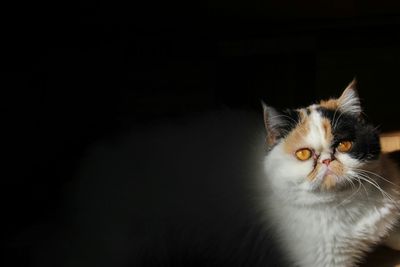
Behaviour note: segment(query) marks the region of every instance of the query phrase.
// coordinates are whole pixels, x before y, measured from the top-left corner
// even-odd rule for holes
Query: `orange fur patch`
[[[317,164],[313,170],[307,175],[307,179],[310,181],[313,181],[316,177],[316,176],[318,173],[321,166],[320,164]]]
[[[331,174],[326,176],[322,185],[321,184],[322,189],[328,190],[336,186],[337,180],[336,181],[336,176],[340,177],[344,175],[344,169],[342,163],[336,160],[335,160],[330,163],[330,168],[334,173],[336,175]]]
[[[344,169],[343,164],[336,160],[335,160],[330,163],[330,168],[338,177],[339,175],[339,177],[344,175]]]
[[[294,153],[298,148],[299,150],[298,144],[302,142],[303,138],[308,134],[309,130],[309,124],[308,120],[304,117],[297,125],[295,129],[291,132],[285,140],[284,146],[284,150],[288,153]]]
[[[325,176],[324,181],[325,182],[323,182],[321,187],[324,189],[328,190],[334,187],[335,187],[336,183],[336,177],[334,175],[328,174],[330,175]]]
[[[328,100],[323,100],[320,102],[320,106],[328,109],[332,109],[334,110],[338,108],[339,106],[339,101],[336,99],[330,99]]]
[[[306,119],[307,115],[307,113],[305,109],[297,109],[298,113],[299,111],[300,118],[300,122],[302,122]]]
[[[333,138],[332,130],[330,120],[326,118],[325,117],[322,121],[322,124],[324,131],[325,136],[324,136],[327,142],[330,143],[332,142]]]
[[[276,140],[275,136],[272,134],[268,134],[266,138],[266,142],[268,146],[270,146],[274,144]],[[272,131],[270,130],[269,130],[270,132]]]

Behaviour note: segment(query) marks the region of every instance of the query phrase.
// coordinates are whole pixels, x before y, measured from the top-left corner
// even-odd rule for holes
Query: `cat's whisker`
[[[393,196],[388,193],[382,189],[379,185],[377,181],[373,180],[369,175],[373,175],[394,186],[398,187],[400,186],[396,184],[378,174],[367,170],[357,168],[353,168],[357,173],[358,177],[356,178],[361,178],[362,176],[365,180],[365,181],[371,184],[376,188],[383,194],[384,194],[386,198],[388,198],[391,202],[395,203],[396,207],[399,209],[400,209],[397,204],[393,199]]]
[[[377,182],[373,181],[370,177],[359,174],[358,178],[370,184],[378,190],[379,190],[383,197],[388,200],[393,204],[394,204],[396,208],[400,210],[400,207],[399,207],[397,202],[395,201],[391,195],[381,188]]]
[[[346,176],[344,178],[345,182],[350,184],[351,185],[354,190],[356,186],[355,185],[353,181],[353,180]]]
[[[359,179],[366,182],[370,184],[375,188],[382,194],[383,198],[388,199],[392,201],[392,199],[384,190],[379,187],[379,185],[366,178],[362,177],[359,177]]]
[[[334,113],[332,120],[332,125],[334,129],[336,115],[339,107],[336,107]]]
[[[337,126],[341,117],[343,114],[344,113],[340,113],[338,117],[334,123],[333,125],[333,129],[336,129]]]
[[[358,188],[351,195],[342,201],[336,206],[335,206],[336,208],[341,206],[347,202],[349,201],[356,196],[360,189],[362,185],[361,181],[357,179],[357,180],[359,184]],[[355,187],[354,182],[350,179],[346,177],[345,180],[351,183],[354,190]],[[365,187],[364,188],[365,190]]]
[[[350,176],[350,178],[352,178],[356,179],[363,188],[365,193],[365,195],[368,201],[370,201],[369,196],[368,190],[367,190],[365,186],[362,182],[358,174],[357,173]]]
[[[375,127],[374,126],[373,131],[375,131],[380,130],[378,129],[382,126],[380,125],[379,125]]]
[[[366,194],[367,200],[370,201],[369,196],[368,190],[367,190],[365,186],[357,176],[356,178],[362,186]]]
[[[394,183],[386,178],[378,174],[377,173],[362,169],[355,168],[353,169],[359,172],[367,174],[371,174],[385,181],[394,186],[399,187],[400,187],[400,185],[398,185]]]
[[[339,108],[340,107],[336,107],[333,117],[332,121],[333,123],[334,126],[335,124],[335,119],[337,112]],[[335,127],[336,126],[332,127],[335,128]]]
[[[379,190],[379,191],[384,192],[388,195],[391,196],[381,188],[379,184],[370,177],[368,175],[360,173],[358,173],[358,178],[363,180],[369,183]]]

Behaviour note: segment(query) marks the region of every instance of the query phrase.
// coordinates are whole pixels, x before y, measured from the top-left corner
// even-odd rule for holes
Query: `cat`
[[[281,245],[293,266],[310,267],[344,267],[355,266],[362,261],[363,257],[375,244],[382,242],[395,249],[400,250],[400,236],[396,224],[399,218],[399,188],[400,172],[398,167],[388,154],[381,154],[378,131],[363,118],[360,102],[356,89],[356,82],[352,81],[339,98],[326,100],[306,107],[279,113],[271,107],[264,105],[264,120],[267,131],[266,142],[269,151],[264,160],[265,176],[261,178],[262,189],[260,195],[261,209],[265,211],[265,217],[272,221],[278,234]]]
[[[128,132],[88,148],[75,179],[66,192],[63,223],[37,249],[35,255],[37,266],[257,266],[343,267],[356,266],[376,243],[382,242],[396,249],[400,249],[400,237],[395,228],[399,215],[398,209],[399,195],[397,191],[400,177],[399,170],[388,154],[380,154],[378,131],[364,120],[354,81],[344,91],[341,97],[319,102],[308,107],[280,112],[264,104],[260,114],[227,110],[208,113],[174,120],[152,121],[140,126],[136,125]]]

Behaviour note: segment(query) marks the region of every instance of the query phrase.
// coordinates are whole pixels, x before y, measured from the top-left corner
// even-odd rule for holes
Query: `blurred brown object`
[[[383,153],[384,152],[391,152],[396,150],[400,150],[400,131],[396,131],[398,132],[390,132],[381,134],[380,137],[381,145]]]

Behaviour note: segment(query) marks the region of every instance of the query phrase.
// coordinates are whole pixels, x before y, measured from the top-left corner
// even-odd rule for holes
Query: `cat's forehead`
[[[333,126],[333,118],[331,118],[329,110],[316,104],[304,108],[300,108],[295,111],[298,113],[298,122],[295,126],[291,132],[287,137],[285,141],[285,145],[288,150],[292,151],[293,149],[297,149],[302,146],[312,146],[318,149],[328,149],[333,141],[334,137]]]
[[[334,99],[330,99],[325,101],[324,100],[317,104],[313,104],[307,107],[295,109],[299,113],[300,121],[308,121],[315,124],[326,124],[327,122],[332,123],[336,115],[343,116],[343,114],[338,108],[338,101]],[[350,117],[347,115],[345,115],[345,119]]]
[[[302,117],[311,116],[313,113],[315,118],[315,114],[318,114],[326,118],[331,119],[328,114],[333,112],[340,113],[341,113],[339,109],[339,101],[336,99],[331,99],[327,100],[321,100],[319,103],[310,105],[306,107],[296,109],[296,111],[300,113]]]
[[[321,103],[311,105],[307,107],[296,109],[295,112],[297,115],[297,122],[293,127],[284,142],[286,150],[291,151],[298,149],[301,147],[310,146],[317,150],[329,150],[336,141],[344,139],[353,139],[355,134],[355,125],[357,121],[354,117],[343,113],[337,109],[337,103],[333,100],[329,100],[327,101],[321,101]]]
[[[327,115],[326,115],[324,111],[329,109],[327,109],[318,104],[314,104],[307,107],[299,108],[295,110],[299,115],[299,123],[304,123],[308,124],[313,123],[322,123],[322,121],[325,117],[325,119],[329,119]]]

